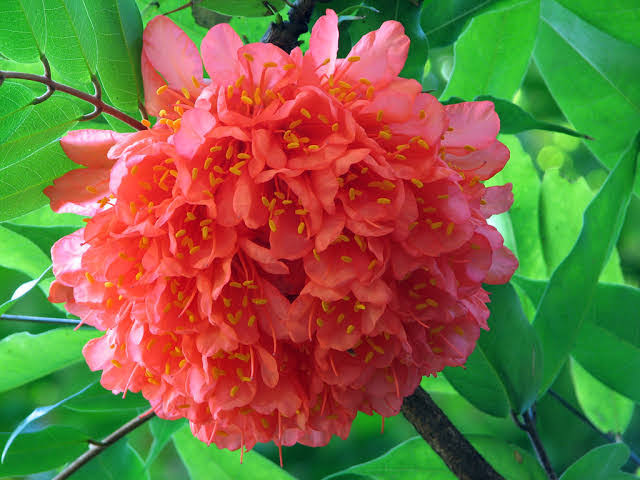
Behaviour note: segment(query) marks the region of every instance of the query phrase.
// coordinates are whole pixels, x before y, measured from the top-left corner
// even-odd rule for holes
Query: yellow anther
[[[190,94],[188,90],[186,88],[182,87],[181,90],[183,94],[186,99],[190,99]]]
[[[230,389],[229,394],[231,397],[235,397],[239,389],[239,386],[237,385],[235,385]],[[246,53],[245,55],[247,55]],[[219,431],[218,433],[220,433]]]
[[[244,94],[241,98],[242,103],[249,105],[253,105],[254,103],[253,99],[245,95]]]
[[[233,145],[229,145],[225,153],[225,158],[229,161],[232,157],[234,153],[234,150]]]
[[[345,89],[351,89],[352,87],[352,85],[344,81],[339,81],[338,84],[341,87]]]
[[[449,197],[449,195],[447,194],[442,194],[437,196],[438,199],[448,199]]]
[[[255,315],[251,315],[248,320],[247,323],[248,326],[251,327],[252,327],[255,322],[256,318],[256,316]]]
[[[300,144],[297,142],[290,142],[292,143],[288,143],[287,146],[288,149],[295,149],[300,147]]]
[[[456,333],[461,336],[465,335],[464,334],[464,330],[459,326],[457,324],[454,328],[455,333]]]
[[[312,118],[310,113],[307,109],[303,107],[303,108],[300,109],[301,116],[302,115],[308,119]]]
[[[360,60],[360,57],[358,56],[352,56],[347,58],[347,61],[352,63]]]
[[[371,351],[369,351],[366,355],[364,361],[365,363],[369,363],[372,359],[374,355],[375,354]]]
[[[320,65],[321,66],[327,65],[330,61],[330,58],[326,58]]]
[[[305,224],[304,222],[300,222],[297,228],[298,235],[303,233],[305,228]]]
[[[455,225],[453,222],[449,222],[446,229],[446,235],[451,235],[455,227]]]
[[[426,141],[422,140],[424,139],[421,139],[417,140],[417,142],[418,146],[419,145],[426,150],[427,150],[430,148]]]
[[[197,217],[191,212],[187,212],[186,215],[185,223],[195,220]]]
[[[233,301],[229,298],[223,297],[223,303],[227,309],[228,308],[231,306],[232,302]]]
[[[181,229],[175,233],[175,238],[179,238],[187,234],[185,229]]]
[[[165,109],[161,109],[158,114],[159,117],[163,117],[166,116],[167,113]]]
[[[350,92],[348,95],[347,94],[343,100],[345,103],[350,102],[356,98],[357,94],[354,92]]]
[[[401,145],[397,145],[396,148],[397,151],[402,151],[410,148],[410,145],[406,144],[399,144]]]
[[[377,203],[380,204],[390,204],[391,202],[392,201],[388,198],[384,197],[381,197],[377,199]]]
[[[424,119],[426,117],[426,113],[422,108],[419,112],[419,117],[420,119]]]
[[[316,320],[316,325],[317,323],[318,327],[322,327],[324,324],[324,320],[323,322],[322,318],[318,317]]]
[[[314,248],[312,251],[315,259],[318,261],[320,260],[320,257],[316,249]]]
[[[340,313],[337,317],[336,321],[337,321],[338,324],[342,323],[345,317],[345,315],[344,313]]]
[[[90,193],[95,194],[97,193],[97,189],[93,186],[90,185],[86,187],[86,190]]]
[[[440,304],[436,301],[430,298],[427,298],[425,301],[426,304],[432,307],[438,307],[439,305]]]
[[[260,420],[261,424],[265,430],[269,428],[269,423],[265,418],[261,418]]]
[[[196,167],[195,166],[192,170],[191,174],[192,180],[196,180],[198,173],[198,168]]]
[[[210,172],[209,175],[209,182],[211,187],[213,187],[217,185],[219,183],[213,172]]]
[[[266,62],[263,64],[263,68],[270,68],[277,67],[277,64],[274,62]]]
[[[209,234],[209,230],[208,227],[204,226],[206,227],[202,227],[202,236],[203,240],[205,240],[207,239]]]
[[[151,124],[149,120],[147,119],[142,119],[141,122],[144,126],[148,128]]]
[[[196,77],[192,75],[191,79],[193,84],[195,88],[200,88],[200,84]]]
[[[85,278],[90,282],[88,283],[93,283],[95,281],[93,276],[89,272],[85,272]]]
[[[370,100],[371,99],[372,99],[375,89],[373,86],[374,85],[369,85],[366,91],[366,98]]]
[[[368,270],[373,270],[376,266],[378,262],[376,259],[373,259],[368,265]]]
[[[367,246],[366,246],[365,242],[362,238],[361,236],[356,234],[355,236],[354,234],[354,240],[362,252],[366,251]]]
[[[346,263],[351,263],[353,261],[352,257],[348,256],[340,256],[341,260]]]
[[[356,302],[354,305],[353,309],[355,313],[356,312],[366,310],[366,306],[363,304],[359,302]]]
[[[472,152],[476,151],[476,148],[470,145],[466,145],[465,144],[464,149],[470,152]]]
[[[142,276],[143,276],[143,272],[138,272],[135,276],[136,281],[139,281]]]
[[[259,87],[255,89],[253,98],[256,105],[260,105],[262,103],[261,90]]]
[[[347,326],[346,331],[347,334],[351,334],[355,330],[355,326],[352,324],[351,324]]]
[[[337,122],[332,124],[331,129],[333,132],[337,132],[339,128],[339,124]]]
[[[254,59],[252,55],[248,53],[244,52],[246,53],[243,53],[243,56],[247,61],[252,62]]]
[[[324,115],[322,114],[318,114],[317,116],[320,121],[325,124],[328,124],[329,122],[328,118]]]
[[[114,359],[112,359],[111,362],[116,368],[121,368],[122,366],[119,361],[118,361]]]
[[[351,240],[346,235],[342,234],[341,234],[336,238],[339,240],[343,242],[348,242]]]
[[[229,98],[229,99],[233,97],[234,91],[235,90],[233,85],[229,85],[227,88],[227,98]]]
[[[290,123],[288,128],[290,129],[294,129],[302,123],[302,120],[298,119],[298,120],[293,121]]]
[[[383,113],[385,113],[381,110],[380,110],[377,112],[376,119],[378,122],[382,121],[383,117]]]
[[[272,232],[276,232],[277,231],[277,227],[274,220],[273,219],[269,219],[268,223],[269,227]]]
[[[433,230],[439,229],[443,224],[443,222],[439,221],[438,222],[434,222],[430,224],[430,228]]]
[[[268,302],[267,299],[263,298],[255,298],[251,300],[252,302],[253,303],[257,305],[263,305],[267,303]]]
[[[297,215],[305,215],[309,213],[307,210],[303,209],[297,209],[293,212]]]
[[[412,178],[411,181],[416,187],[421,189],[422,188],[424,187],[424,183],[420,180],[416,178]]]
[[[384,130],[380,130],[378,134],[379,137],[387,140],[391,139],[392,135],[391,133]]]
[[[163,93],[168,89],[168,85],[163,85],[156,90],[157,95],[161,95]]]

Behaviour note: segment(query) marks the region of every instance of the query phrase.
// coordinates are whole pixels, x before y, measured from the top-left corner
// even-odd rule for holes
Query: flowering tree
[[[630,202],[634,200],[640,120],[638,23],[621,0],[604,13],[595,2],[526,1],[466,2],[363,1],[219,2],[45,0],[42,5],[9,0],[0,27],[0,100],[2,106],[0,263],[4,277],[0,391],[10,392],[0,472],[3,477],[45,472],[55,479],[103,476],[165,478],[169,469],[206,479],[216,470],[232,478],[330,478],[413,478],[435,472],[443,478],[594,478],[631,478],[640,460],[633,450],[640,427],[632,416],[639,394],[633,372],[640,359],[637,316],[640,291],[626,284],[616,246]],[[526,112],[536,74],[572,127],[538,119]],[[559,138],[585,142],[574,158],[590,165],[567,165],[534,143]],[[365,441],[379,444],[380,457],[368,450],[331,461],[331,450]],[[391,419],[384,435],[374,440],[366,422],[374,415]],[[35,387],[49,388],[48,395],[24,398]],[[539,148],[536,165],[527,154]]]

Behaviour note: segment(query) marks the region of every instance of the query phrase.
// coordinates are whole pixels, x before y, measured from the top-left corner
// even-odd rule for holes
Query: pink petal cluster
[[[412,393],[422,377],[465,362],[488,318],[488,296],[481,284],[507,282],[518,263],[486,218],[507,210],[512,202],[511,185],[487,188],[481,183],[502,169],[510,153],[496,138],[500,122],[490,101],[443,106],[415,81],[399,77],[410,44],[401,24],[390,20],[362,38],[345,59],[336,58],[338,43],[337,15],[330,10],[316,22],[306,54],[297,47],[290,55],[271,44],[245,44],[226,23],[211,28],[199,49],[167,17],[156,17],[145,29],[142,65],[147,110],[159,119],[151,129],[134,133],[82,130],[69,132],[61,142],[68,157],[87,168],[71,171],[45,190],[55,211],[87,215],[86,227],[56,242],[52,252],[56,279],[51,288],[51,300],[65,303],[69,312],[106,333],[86,345],[83,352],[92,370],[102,370],[102,385],[115,392],[141,391],[161,418],[188,418],[195,436],[231,450],[273,440],[277,445],[325,445],[334,434],[346,437],[357,412],[397,415],[404,397]]]

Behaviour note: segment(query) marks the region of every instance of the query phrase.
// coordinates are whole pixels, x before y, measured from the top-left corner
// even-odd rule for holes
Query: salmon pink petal
[[[388,83],[398,75],[404,66],[408,53],[410,40],[404,33],[404,27],[397,21],[385,21],[378,30],[368,33],[361,38],[351,50],[346,59],[359,57],[359,61],[343,61],[337,71],[344,71],[345,77],[356,82],[361,78],[367,79],[377,87]]]
[[[108,157],[109,149],[117,142],[123,139],[127,135],[105,130],[74,130],[67,133],[62,139],[60,143],[66,155],[76,163],[93,168],[109,168],[113,165],[114,161]]]
[[[485,191],[483,198],[484,202],[480,207],[481,213],[487,218],[491,216],[505,212],[510,208],[513,202],[512,184],[508,183],[507,185],[488,187]]]
[[[488,147],[461,155],[462,156],[449,154],[445,155],[445,160],[449,163],[466,172],[470,173],[466,176],[476,177],[480,180],[485,180],[492,177],[504,167],[510,156],[510,153],[507,147],[499,141],[493,141]]]
[[[505,246],[493,251],[491,266],[484,280],[487,284],[500,284],[508,282],[511,277],[517,269],[519,265],[518,261],[514,254]]]
[[[58,281],[71,286],[77,285],[84,277],[84,272],[82,266],[82,254],[88,250],[89,246],[84,243],[84,231],[81,229],[58,240],[52,247],[51,252],[53,263],[53,272]]]
[[[233,83],[241,76],[241,70],[237,58],[237,52],[243,45],[242,40],[229,24],[225,23],[220,23],[212,27],[202,40],[201,47],[203,61],[207,72],[215,84],[225,86]]]
[[[449,152],[456,154],[481,149],[486,147],[493,143],[500,129],[500,121],[495,111],[494,104],[488,100],[479,102],[466,102],[445,106],[446,113],[449,118],[449,130],[445,136],[443,144]]]
[[[186,88],[192,96],[196,97],[200,90],[195,85],[194,78],[198,83],[203,80],[202,63],[199,51],[193,42],[175,23],[165,16],[156,16],[147,25],[143,34],[143,51],[151,65],[165,80],[169,87],[177,91]]]
[[[326,14],[320,17],[316,22],[313,27],[309,41],[309,48],[304,56],[303,63],[303,81],[307,80],[306,76],[315,75],[319,77],[323,75],[329,76],[334,72],[336,59],[338,48],[338,18],[335,12],[331,9],[327,9]]]
[[[145,110],[151,115],[158,116],[160,111],[173,103],[173,97],[169,91],[163,91],[158,89],[166,84],[165,80],[157,72],[143,50],[141,57],[141,69],[144,91]]]
[[[181,126],[177,133],[174,136],[175,146],[178,153],[185,158],[192,158],[205,141],[205,136],[213,129],[216,124],[215,118],[207,111],[195,108],[184,113],[182,117]]]
[[[71,213],[88,216],[95,215],[100,209],[99,200],[109,195],[109,169],[77,169],[66,173],[63,177],[54,180],[54,184],[45,188],[44,193],[49,197],[52,210],[59,213]]]
[[[278,47],[270,43],[258,43],[256,44],[249,44],[238,49],[237,54],[238,61],[242,67],[246,80],[243,85],[247,85],[248,79],[253,78],[256,85],[264,92],[271,90],[277,91],[284,85],[290,82],[287,79],[293,80],[293,69],[285,68],[285,65],[291,65],[291,60],[290,56]]]

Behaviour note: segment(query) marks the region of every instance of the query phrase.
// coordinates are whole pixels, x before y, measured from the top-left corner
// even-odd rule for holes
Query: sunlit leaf
[[[538,23],[539,0],[529,0],[507,5],[503,8],[490,11],[474,17],[455,44],[455,64],[450,78],[442,97],[456,96],[469,98],[479,94],[489,94],[499,97],[511,99],[519,87],[528,68],[531,54],[535,41]]]
[[[0,378],[0,392],[12,389],[37,379],[82,360],[81,349],[88,340],[100,336],[102,332],[89,329],[81,329],[77,331],[65,328],[60,328],[36,335],[25,332],[14,334],[4,338],[0,342],[0,365],[2,365],[2,374]]]
[[[150,480],[149,472],[144,470],[144,465],[140,456],[136,450],[129,444],[126,437],[108,448],[90,462],[81,467],[73,476],[73,480],[117,479],[120,480]]]
[[[145,469],[148,469],[152,463],[156,460],[167,444],[171,440],[174,433],[185,425],[186,420],[182,419],[178,420],[165,420],[155,416],[150,422],[150,427],[153,437],[153,441],[145,462]]]
[[[50,266],[51,260],[33,243],[26,238],[0,225],[0,265],[9,268],[23,272],[33,279],[39,277],[43,271]]]
[[[428,39],[431,48],[443,47],[454,43],[463,29],[465,24],[472,16],[480,13],[495,1],[493,0],[453,0],[444,2],[439,0],[426,0],[423,5],[420,21],[423,29]]]
[[[40,282],[50,271],[50,267],[43,271],[41,275],[37,278],[24,283],[17,288],[14,292],[11,298],[0,304],[0,315],[4,313],[10,309],[17,301],[29,292],[40,283]]]
[[[563,474],[559,480],[583,480],[587,478],[590,480],[632,480],[637,478],[636,476],[619,471],[629,457],[629,449],[626,445],[618,443],[601,446],[590,451],[570,466]]]
[[[149,402],[139,393],[127,392],[124,399],[122,394],[114,394],[109,390],[107,390],[99,384],[95,384],[78,396],[70,399],[62,407],[76,412],[89,413],[95,413],[121,411],[129,411],[134,412],[142,408],[149,409]]]
[[[541,0],[541,21],[534,56],[537,65],[552,95],[567,118],[577,130],[585,132],[596,139],[585,144],[607,168],[612,168],[627,147],[629,139],[634,136],[640,123],[640,85],[637,80],[640,76],[640,48],[613,38],[599,30],[553,0]],[[634,190],[640,193],[640,182]]]
[[[5,0],[0,3],[0,17],[2,21],[0,25],[0,53],[12,60],[24,63],[40,61],[40,54],[45,50],[47,34],[42,0]]]
[[[212,478],[219,480],[234,480],[240,478],[250,478],[254,480],[290,480],[294,478],[285,471],[253,450],[243,455],[243,464],[240,463],[240,451],[232,452],[225,449],[219,449],[214,445],[208,446],[193,435],[187,425],[173,434],[173,442],[192,480],[208,480]]]
[[[227,0],[194,0],[197,7],[202,9],[206,9],[223,14],[233,16],[256,17],[273,15],[273,11],[266,7],[263,0],[235,0],[231,2]],[[269,2],[274,9],[278,11],[284,7],[285,3],[280,0],[269,0]]]
[[[638,134],[627,151],[612,171],[607,180],[585,211],[583,227],[577,241],[569,254],[553,273],[548,286],[539,304],[534,324],[540,338],[544,352],[544,371],[542,391],[546,391],[566,360],[574,344],[596,289],[598,278],[617,241],[629,201],[636,171],[637,163],[636,159],[640,145],[640,134]]]

